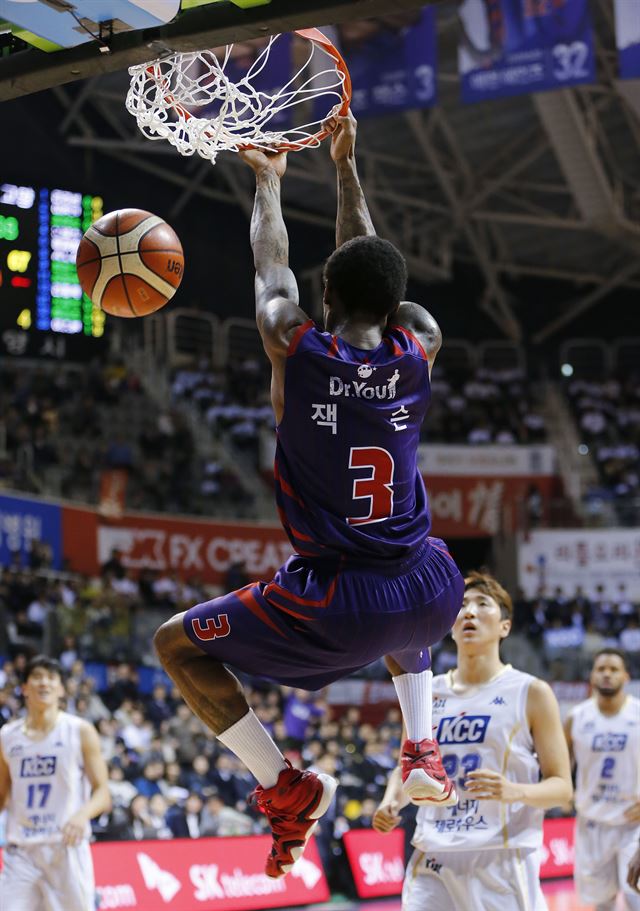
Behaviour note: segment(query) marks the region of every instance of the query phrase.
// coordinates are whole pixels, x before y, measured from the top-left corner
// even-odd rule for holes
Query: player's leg
[[[619,847],[617,859],[618,885],[623,894],[626,911],[640,911],[640,895],[630,887],[627,880],[630,861],[637,848],[640,835],[640,829],[636,826],[625,826],[618,829],[616,833]]]
[[[77,846],[67,847],[61,844],[41,847],[45,859],[42,889],[46,911],[96,911],[96,897],[93,864],[89,842],[83,842]]]
[[[611,844],[609,827],[601,826],[594,822],[578,817],[576,828],[574,879],[579,897],[584,904],[594,905],[598,911],[614,911],[618,889],[617,853],[615,844]]]
[[[428,567],[421,568],[428,590],[436,591],[436,595],[424,605],[421,618],[422,628],[419,634],[422,648],[413,644],[386,657],[385,661],[391,673],[405,724],[406,734],[402,757],[403,787],[412,803],[435,802],[444,806],[453,805],[458,801],[454,783],[449,780],[442,765],[439,748],[433,736],[432,715],[432,678],[430,655],[428,646],[441,640],[451,628],[460,609],[464,588],[464,582],[451,557],[441,548],[435,547]]]
[[[267,874],[274,877],[284,876],[301,854],[319,819],[329,808],[337,783],[331,776],[293,770],[247,703],[241,684],[225,665],[226,661],[242,670],[277,678],[277,668],[270,665],[270,638],[283,635],[270,618],[259,589],[255,586],[210,601],[175,616],[157,631],[154,642],[163,666],[192,710],[247,767],[258,780],[255,796],[257,804],[269,819],[274,833],[274,843],[266,867]],[[251,609],[246,606],[249,595],[253,601]],[[272,641],[273,652],[282,644]]]
[[[0,911],[34,911],[42,906],[43,898],[41,889],[42,881],[42,874],[39,868],[34,862],[32,855],[33,849],[26,849],[13,846],[5,846],[3,853],[3,869],[0,875]]]
[[[437,909],[437,911],[458,911],[458,907],[448,891],[447,886],[441,875],[441,869],[426,869],[427,858],[422,851],[415,850],[407,867],[403,886],[401,911],[425,911],[425,909]]]

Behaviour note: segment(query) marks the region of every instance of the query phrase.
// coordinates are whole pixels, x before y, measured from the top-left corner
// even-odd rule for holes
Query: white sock
[[[262,786],[266,789],[275,785],[281,771],[287,767],[282,754],[251,708],[248,713],[230,727],[216,737],[241,760]]]
[[[432,724],[432,670],[427,670],[420,673],[414,674],[410,673],[394,676],[393,681],[396,690],[407,732],[407,739],[417,743],[424,739],[433,739]]]

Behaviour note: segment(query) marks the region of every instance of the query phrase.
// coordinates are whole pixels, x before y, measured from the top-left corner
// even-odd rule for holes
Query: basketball
[[[87,296],[104,311],[112,315],[129,318],[151,314],[161,308],[173,297],[183,278],[184,258],[181,243],[173,229],[159,217],[146,211],[135,209],[121,209],[105,215],[91,225],[82,238],[77,251],[76,264],[79,282]]]

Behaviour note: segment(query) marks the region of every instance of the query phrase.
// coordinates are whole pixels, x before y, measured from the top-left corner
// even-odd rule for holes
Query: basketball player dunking
[[[544,809],[568,803],[572,795],[570,765],[557,702],[549,685],[500,661],[499,644],[510,633],[512,614],[511,597],[497,581],[486,574],[472,573],[465,581],[464,601],[452,630],[457,650],[457,668],[433,680],[434,720],[446,770],[456,780],[460,801],[453,807],[424,806],[418,811],[416,830],[412,843],[416,849],[408,866],[403,890],[402,911],[488,911],[547,911],[539,880],[539,850],[542,844]],[[399,822],[398,811],[404,804],[399,768],[392,772],[385,796],[373,819],[373,826],[380,831],[391,831]]]
[[[89,844],[90,820],[111,809],[106,764],[101,754],[97,731],[87,721],[59,710],[59,703],[64,694],[61,666],[56,661],[40,654],[28,663],[23,691],[27,707],[27,715],[0,728],[0,810],[8,801],[8,814],[3,873],[0,877],[0,911],[95,911],[96,903],[92,858]]]
[[[424,484],[416,466],[419,431],[430,400],[430,371],[442,340],[436,321],[420,306],[403,301],[407,265],[395,247],[375,234],[355,168],[355,119],[351,115],[328,122],[338,177],[337,249],[325,265],[324,329],[317,328],[298,305],[298,287],[288,264],[288,238],[281,211],[280,184],[286,168],[285,154],[242,153],[256,175],[256,196],[250,234],[256,269],[256,319],[272,368],[272,400],[278,427],[275,469],[276,497],[281,519],[295,553],[269,583],[258,582],[175,616],[158,630],[155,640],[160,659],[191,708],[257,777],[256,802],[269,818],[275,840],[265,870],[273,878],[288,873],[329,804],[337,783],[328,776],[293,769],[250,709],[237,679],[224,665],[283,684],[315,691],[385,655],[395,683],[408,735],[404,748],[404,784],[411,801],[456,802],[454,790],[444,771],[431,731],[431,677],[428,647],[447,633],[460,607],[464,582],[443,541],[428,537],[430,519]]]
[[[631,911],[640,911],[640,896],[632,876],[632,856],[640,838],[640,701],[624,691],[629,678],[623,653],[614,648],[604,648],[595,655],[590,680],[594,696],[576,706],[569,715],[565,724],[565,734],[577,767],[575,800],[577,812],[575,874],[578,893],[582,901],[594,905],[597,911],[613,911],[618,893],[623,892],[625,907]]]

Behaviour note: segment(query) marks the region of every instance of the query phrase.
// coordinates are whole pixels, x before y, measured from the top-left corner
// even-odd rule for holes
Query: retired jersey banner
[[[559,88],[596,80],[593,35],[588,0],[464,0],[459,10],[462,34],[458,54],[463,100],[467,103]],[[621,0],[621,2],[635,4],[637,0]]]
[[[619,74],[622,79],[631,79],[640,78],[640,0],[615,0],[615,13],[616,35],[619,58]]]
[[[429,106],[436,102],[436,11],[432,6],[425,9],[396,13],[392,16],[360,21],[346,22],[335,29],[334,37],[344,56],[349,68],[353,85],[352,108],[357,117],[380,115]]]

